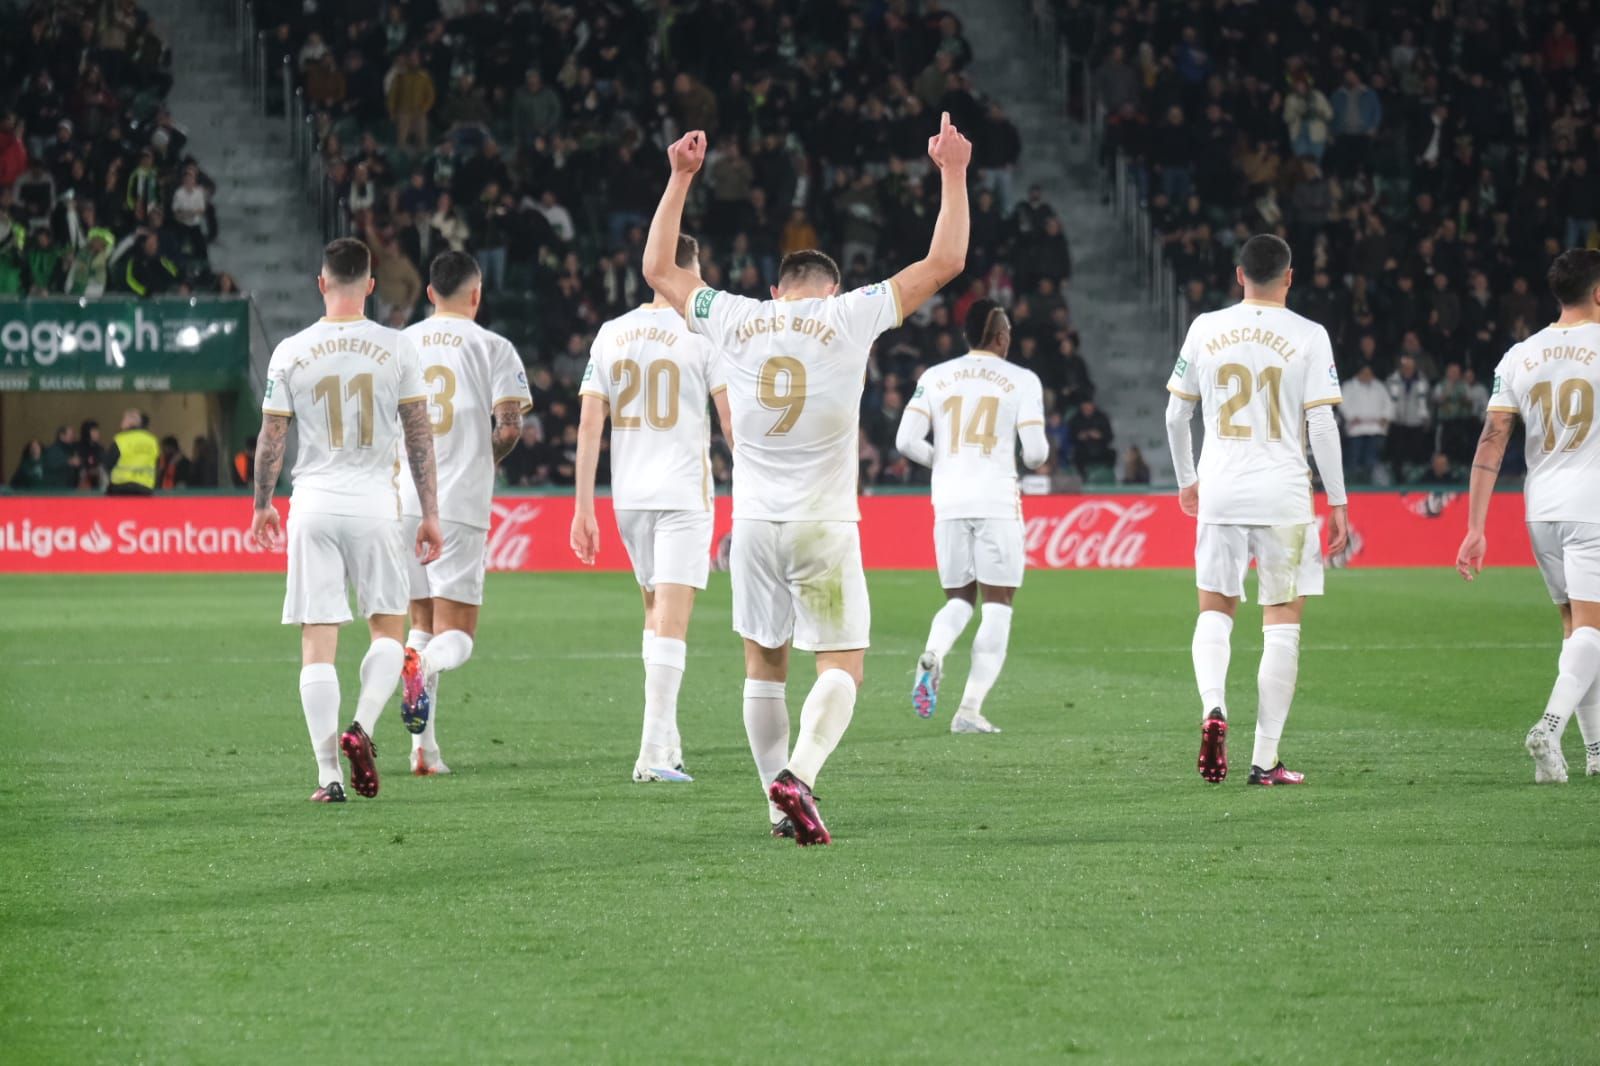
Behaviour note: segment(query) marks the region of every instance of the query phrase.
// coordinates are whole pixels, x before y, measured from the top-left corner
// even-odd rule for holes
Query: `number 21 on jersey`
[[[1241,423],[1234,420],[1251,402],[1254,392],[1258,390],[1266,397],[1268,421],[1266,438],[1270,441],[1281,440],[1283,421],[1281,389],[1283,367],[1267,367],[1254,376],[1248,367],[1234,362],[1218,367],[1215,388],[1230,393],[1218,408],[1218,436],[1223,439],[1246,440],[1253,438],[1254,429],[1248,421]]]

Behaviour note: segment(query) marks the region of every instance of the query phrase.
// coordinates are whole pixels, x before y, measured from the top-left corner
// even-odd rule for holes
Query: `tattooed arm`
[[[1489,508],[1506,449],[1514,427],[1514,415],[1507,411],[1491,410],[1487,414],[1471,469],[1469,497],[1469,528],[1458,552],[1456,568],[1463,578],[1470,581],[1482,570],[1487,549],[1485,531]]]
[[[258,436],[255,463],[253,535],[259,546],[269,549],[276,546],[282,539],[281,519],[273,505],[273,495],[280,475],[285,453],[289,420],[287,415],[265,414]]]
[[[432,427],[428,414],[426,401],[419,400],[400,404],[399,410],[408,464],[416,488],[423,517],[418,528],[416,543],[417,557],[426,565],[437,559],[443,547],[443,537],[439,521],[437,489],[437,476]]]
[[[523,417],[521,400],[502,400],[494,406],[493,413],[492,446],[495,463],[500,463],[514,448],[520,436]]]

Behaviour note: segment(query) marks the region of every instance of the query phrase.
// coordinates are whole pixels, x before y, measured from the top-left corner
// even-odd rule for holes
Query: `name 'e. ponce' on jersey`
[[[936,519],[989,518],[1019,518],[1021,514],[1015,458],[1018,429],[1044,423],[1042,387],[1036,374],[987,352],[973,352],[930,368],[921,377],[907,409],[925,414],[933,433],[932,498]]]
[[[684,311],[690,329],[710,339],[722,354],[736,445],[733,489],[735,518],[771,521],[860,521],[857,499],[860,405],[870,348],[879,335],[901,323],[893,282],[883,281],[838,296],[760,301],[704,287],[691,292]]]
[[[1198,468],[1201,523],[1277,527],[1308,523],[1314,520],[1309,469],[1305,452],[1305,411],[1312,407],[1340,403],[1342,395],[1328,335],[1324,327],[1280,305],[1247,300],[1233,306],[1201,315],[1191,324],[1167,390],[1201,407],[1206,432]]]
[[[427,390],[429,417],[433,428],[440,520],[488,530],[495,475],[492,432],[493,409],[502,402],[514,401],[524,413],[533,407],[525,367],[511,342],[465,317],[442,311],[404,331],[419,353],[421,374]],[[419,518],[422,512],[413,480],[401,476],[402,514]]]
[[[322,319],[278,344],[270,358],[262,407],[263,413],[297,418],[298,448],[292,475],[292,511],[341,515],[399,515],[398,456],[403,439],[398,406],[426,397],[414,345],[400,332],[363,318]]]
[[[721,389],[719,353],[707,340],[691,333],[678,313],[666,305],[644,305],[602,325],[596,335],[579,393],[601,397],[609,404],[611,425],[611,490],[614,508],[625,510],[709,510],[711,506],[708,397]]]
[[[1600,324],[1585,323],[1568,327],[1549,326],[1510,348],[1497,368],[1488,410],[1520,414],[1525,424],[1525,454],[1528,473],[1525,482],[1527,521],[1600,523],[1600,433],[1595,432],[1600,375]]]

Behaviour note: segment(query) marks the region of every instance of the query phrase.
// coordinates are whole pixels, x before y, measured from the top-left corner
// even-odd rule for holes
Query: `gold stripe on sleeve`
[[[1302,407],[1307,410],[1321,406],[1336,405],[1342,403],[1342,397],[1320,399],[1305,403]]]
[[[1200,398],[1198,395],[1190,394],[1184,392],[1169,383],[1166,387],[1169,392],[1182,399],[1191,402],[1199,402]]]

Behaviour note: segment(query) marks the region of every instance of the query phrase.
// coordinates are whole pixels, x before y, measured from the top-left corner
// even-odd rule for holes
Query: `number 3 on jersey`
[[[433,365],[424,370],[424,380],[432,392],[429,414],[434,437],[443,436],[452,429],[454,417],[454,399],[457,389],[457,378],[452,369],[442,365]]]
[[[1240,363],[1223,364],[1217,371],[1216,387],[1232,393],[1221,405],[1218,411],[1218,436],[1223,439],[1246,440],[1253,438],[1252,425],[1235,423],[1233,419],[1250,403],[1255,389],[1259,388],[1267,398],[1268,419],[1267,440],[1275,441],[1281,440],[1283,420],[1281,390],[1283,371],[1281,367],[1266,367],[1253,379],[1250,370]]]

